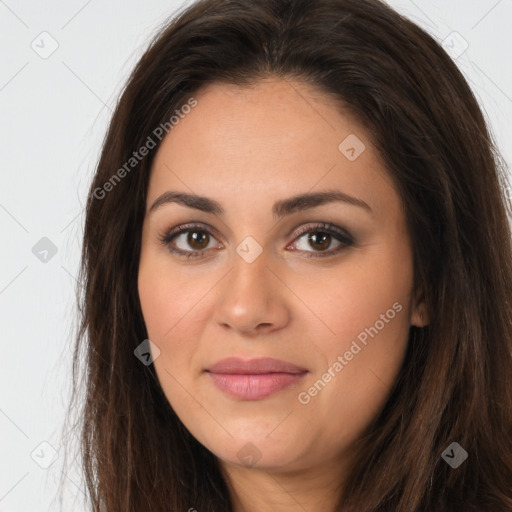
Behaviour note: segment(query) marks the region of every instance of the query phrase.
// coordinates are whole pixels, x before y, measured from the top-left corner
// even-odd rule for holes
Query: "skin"
[[[213,83],[194,95],[198,103],[168,134],[159,148],[151,170],[138,279],[139,295],[149,338],[161,351],[153,363],[167,399],[189,431],[218,458],[226,476],[236,511],[332,510],[343,489],[344,481],[356,454],[356,442],[383,407],[403,362],[410,324],[425,325],[422,307],[413,301],[413,272],[412,253],[400,199],[365,130],[350,114],[335,107],[331,99],[306,84],[279,79],[267,79],[248,89]],[[287,361],[309,370],[299,383],[261,400],[246,401],[228,396],[214,386],[204,368],[230,355],[247,359],[266,356]],[[366,202],[372,211],[340,201],[293,213],[277,221],[271,216],[274,202],[298,194],[329,189],[341,191]],[[306,405],[298,400],[299,393],[306,391],[347,351],[360,332],[373,325],[397,302],[402,309],[347,363]],[[218,201],[226,212],[221,216],[169,202],[150,212],[151,204],[167,190],[198,194]],[[203,251],[202,257],[188,259],[171,253],[160,239],[169,229],[191,222],[202,224],[211,237],[201,246],[183,234],[170,243],[186,251]],[[355,243],[345,246],[333,236],[325,249],[308,242],[308,234],[296,235],[299,227],[328,222],[351,233]],[[365,145],[364,151],[352,162],[337,147],[349,134],[355,134]],[[247,236],[253,236],[263,251],[251,264],[235,251]],[[254,457],[249,465],[236,454],[245,446]],[[341,246],[341,251],[328,257],[307,258],[311,253],[333,252]]]

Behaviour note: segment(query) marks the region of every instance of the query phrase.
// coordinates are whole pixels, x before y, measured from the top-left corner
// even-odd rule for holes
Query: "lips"
[[[263,358],[248,360],[232,357],[220,361],[209,367],[206,371],[218,389],[231,396],[243,400],[260,400],[297,383],[308,373],[307,369],[295,365],[291,363],[271,358]]]
[[[255,374],[253,375],[272,373],[285,373],[294,374],[306,372],[307,370],[287,362],[271,358],[263,358],[248,360],[244,360],[240,358],[231,357],[222,360],[214,364],[206,370],[211,373],[232,374]]]

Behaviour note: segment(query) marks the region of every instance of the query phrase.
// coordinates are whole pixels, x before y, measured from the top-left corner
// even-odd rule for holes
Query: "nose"
[[[286,326],[290,320],[290,309],[288,301],[291,293],[283,282],[283,276],[279,276],[279,271],[270,268],[270,260],[264,251],[254,261],[248,262],[237,254],[234,255],[233,267],[224,280],[222,286],[217,289],[215,321],[225,330],[231,330],[246,336],[255,336],[279,330]]]

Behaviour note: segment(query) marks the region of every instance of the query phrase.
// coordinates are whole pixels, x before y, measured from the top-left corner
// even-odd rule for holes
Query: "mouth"
[[[260,400],[296,384],[307,374],[308,370],[284,361],[270,358],[265,358],[246,360],[239,358],[228,358],[220,361],[205,370],[212,380],[216,387],[228,395],[243,400]]]

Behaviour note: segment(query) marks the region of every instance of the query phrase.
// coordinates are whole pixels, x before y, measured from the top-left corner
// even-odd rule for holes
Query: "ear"
[[[427,310],[424,298],[423,293],[417,295],[417,297],[414,301],[411,316],[411,325],[418,327],[424,327],[428,325],[430,321],[430,317]]]

